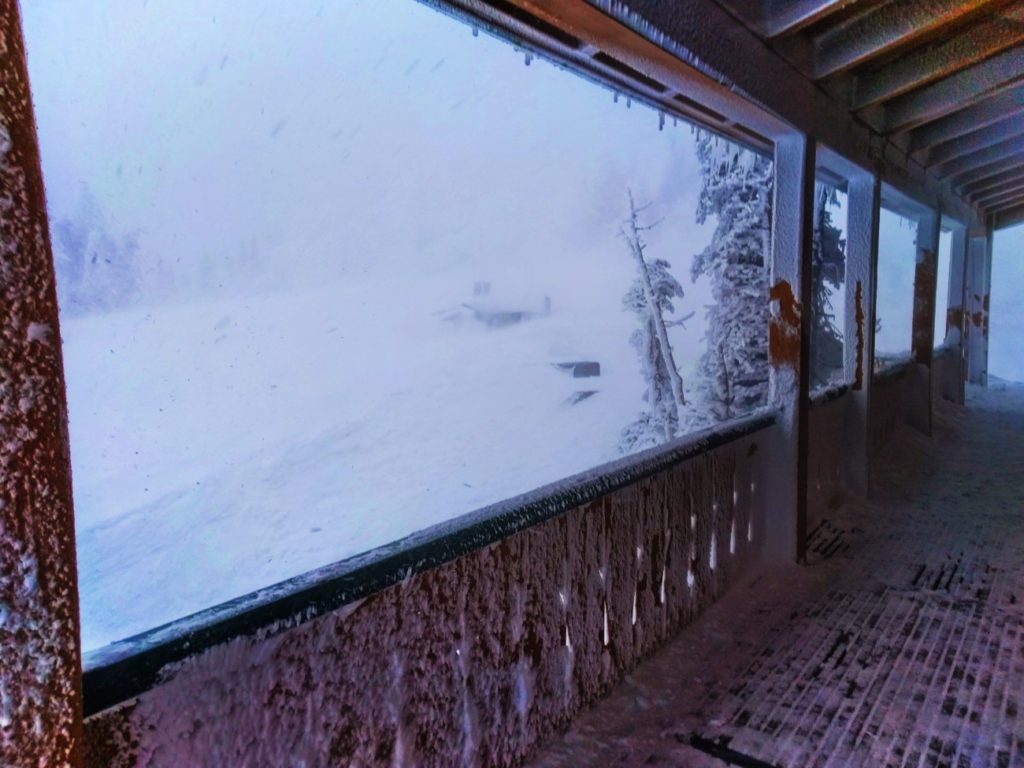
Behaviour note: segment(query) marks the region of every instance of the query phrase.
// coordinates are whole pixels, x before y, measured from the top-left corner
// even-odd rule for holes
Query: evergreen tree
[[[682,287],[670,272],[670,263],[662,259],[648,260],[645,255],[646,244],[641,234],[655,225],[640,225],[639,216],[645,207],[637,207],[630,192],[629,197],[630,215],[621,233],[628,245],[637,267],[637,276],[623,298],[623,307],[635,314],[639,325],[629,339],[637,352],[646,386],[643,398],[648,408],[623,430],[620,441],[620,451],[630,453],[660,444],[675,437],[678,433],[685,399],[682,379],[676,367],[667,334],[667,326],[683,323],[685,319],[666,321],[665,316],[675,312],[673,300],[684,296]]]
[[[698,224],[715,217],[716,227],[711,244],[695,257],[691,270],[692,280],[705,275],[710,281],[714,303],[707,308],[706,348],[699,363],[698,408],[694,426],[726,420],[754,410],[767,402],[768,385],[769,263],[771,235],[771,209],[774,177],[771,160],[706,132],[699,132],[697,150],[702,172],[702,185],[697,212]]]
[[[834,380],[843,370],[843,330],[836,325],[830,298],[830,291],[843,285],[845,271],[845,242],[838,227],[833,225],[830,208],[838,203],[836,190],[822,183],[815,183],[812,265],[812,294],[810,351],[811,355],[811,387],[823,386]]]

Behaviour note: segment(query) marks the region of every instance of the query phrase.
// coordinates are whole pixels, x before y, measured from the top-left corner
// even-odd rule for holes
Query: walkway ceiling
[[[935,179],[944,181],[987,215],[997,227],[1024,220],[1024,0],[716,0],[724,8],[854,116],[920,162]]]

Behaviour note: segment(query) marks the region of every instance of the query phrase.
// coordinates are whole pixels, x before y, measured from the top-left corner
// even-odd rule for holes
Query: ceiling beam
[[[1007,157],[996,161],[972,168],[956,175],[948,177],[954,187],[962,190],[972,183],[986,179],[1006,170],[1015,169],[1020,166],[1024,166],[1024,151],[1016,155]]]
[[[986,213],[995,213],[1016,207],[1020,205],[1024,204],[1024,195],[1020,195],[1014,199],[1005,201],[991,206],[986,209]]]
[[[1024,223],[1024,203],[1016,207],[1000,211],[992,217],[992,228],[997,230]]]
[[[960,175],[965,172],[985,166],[1017,156],[1024,155],[1024,126],[1018,126],[1018,134],[1001,142],[951,159],[944,163],[933,167],[937,176],[941,178]]]
[[[975,196],[985,190],[987,190],[1004,183],[1015,180],[1024,175],[1024,164],[1014,166],[1010,166],[986,177],[980,178],[974,181],[959,185],[957,189],[962,195],[971,196]]]
[[[1024,49],[1014,48],[933,84],[901,96],[885,105],[885,129],[887,133],[900,133],[942,117],[1005,89],[1024,83]]]
[[[978,189],[971,197],[972,202],[976,202],[1006,191],[1020,187],[1024,187],[1024,169],[1012,177],[1002,182]]]
[[[997,144],[1010,138],[1024,134],[1024,118],[1017,116],[1010,116],[1001,121],[934,147],[927,152],[926,166],[939,165],[952,159]]]
[[[766,9],[760,30],[764,36],[770,39],[793,34],[823,20],[837,12],[854,5],[858,0],[776,0],[770,3],[761,2]]]
[[[815,79],[825,78],[847,70],[939,30],[944,26],[961,20],[991,4],[991,0],[898,0],[860,18],[815,37],[816,60],[813,75]]]
[[[1004,12],[988,21],[941,42],[916,50],[876,71],[856,77],[853,89],[852,107],[856,110],[899,96],[911,90],[951,75],[1024,41],[1024,6]]]
[[[917,128],[910,133],[909,148],[913,153],[960,137],[1016,114],[1024,113],[1024,83],[955,112],[945,117]]]
[[[993,194],[985,198],[980,197],[975,201],[978,206],[987,209],[993,209],[1015,199],[1024,197],[1024,182],[1015,188],[998,194]]]

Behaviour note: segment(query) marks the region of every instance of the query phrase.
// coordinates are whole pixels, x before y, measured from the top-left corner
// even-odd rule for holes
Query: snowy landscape
[[[770,160],[674,121],[409,0],[239,7],[225,0],[194,8],[119,0],[101,6],[69,0],[24,9],[58,277],[69,406],[84,648],[85,652],[315,568],[373,549],[429,526],[762,406],[767,393],[767,282],[772,172]],[[838,196],[822,189],[815,277],[823,311],[814,338],[831,356],[821,381],[835,381],[835,335],[841,325],[845,208]],[[144,49],[130,87],[118,76],[128,51]],[[168,29],[188,30],[187,45],[157,45]]]

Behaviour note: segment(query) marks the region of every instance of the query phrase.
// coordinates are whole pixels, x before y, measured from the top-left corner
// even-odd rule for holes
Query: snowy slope
[[[401,537],[419,529],[615,458],[619,432],[642,408],[640,370],[628,341],[634,319],[615,305],[610,312],[591,301],[555,301],[553,313],[494,331],[471,319],[460,324],[444,320],[436,311],[459,303],[465,292],[419,284],[400,313],[379,313],[369,286],[340,286],[70,319],[64,325],[69,387],[85,649],[90,649]],[[601,377],[576,380],[551,363],[579,359],[600,360]],[[573,406],[566,401],[577,390],[598,389],[598,394]]]

